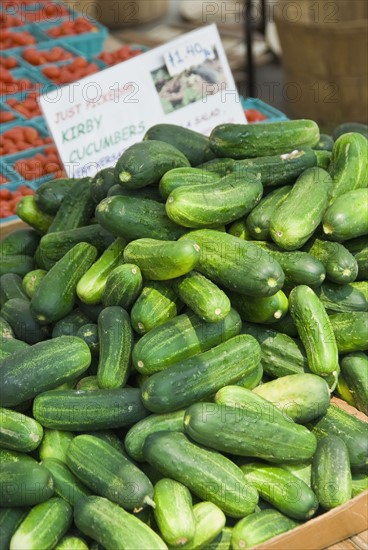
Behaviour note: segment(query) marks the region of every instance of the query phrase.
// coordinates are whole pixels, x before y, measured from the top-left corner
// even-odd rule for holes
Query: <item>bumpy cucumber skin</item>
[[[341,371],[351,391],[357,408],[368,416],[368,358],[366,354],[357,352],[347,355],[341,360]]]
[[[159,189],[161,197],[166,200],[169,196],[176,188],[186,186],[202,186],[204,187],[211,183],[217,182],[220,178],[218,174],[199,168],[176,168],[165,173],[161,179],[159,185]]]
[[[281,289],[277,293],[271,296],[263,297],[259,297],[243,296],[239,294],[232,293],[230,296],[233,306],[236,307],[243,321],[249,321],[255,323],[259,323],[268,324],[276,322],[286,314],[288,310],[288,299]]]
[[[358,133],[351,132],[340,136],[333,145],[331,162],[329,170],[333,181],[332,202],[339,196],[355,189],[367,187],[368,183],[368,140]]]
[[[47,500],[52,496],[54,491],[52,478],[48,470],[42,466],[36,463],[34,464],[30,462],[19,461],[2,465],[0,469],[0,486],[2,506],[8,507],[20,507],[33,506]]]
[[[110,167],[101,170],[96,174],[92,180],[91,185],[91,194],[94,201],[97,204],[106,197],[109,190],[115,183],[114,172],[114,168]]]
[[[72,506],[74,506],[79,498],[83,498],[90,495],[90,492],[71,471],[65,463],[55,458],[47,458],[42,461],[42,465],[49,471],[53,479],[55,493],[61,497]]]
[[[170,319],[178,315],[181,308],[181,303],[172,287],[160,281],[151,281],[144,286],[140,295],[135,302],[131,311],[131,320],[134,330],[139,334],[144,334],[156,327],[166,322]]]
[[[324,234],[329,238],[335,241],[342,242],[368,234],[368,189],[356,189],[339,196],[327,210],[324,214],[322,219]]]
[[[323,305],[311,288],[305,285],[301,285],[294,288],[290,294],[289,299],[290,313],[297,327],[299,335],[306,350],[310,370],[315,374],[322,376],[333,374],[337,375],[339,371],[338,356],[338,350],[333,330],[328,316]]]
[[[138,297],[142,288],[143,280],[141,272],[138,266],[134,264],[123,264],[123,265],[116,267],[109,275],[107,279],[103,294],[102,301],[105,307],[110,306],[120,306],[126,309],[130,309]]]
[[[334,435],[329,435],[318,442],[316,453],[313,458],[312,469],[312,487],[318,498],[320,504],[323,508],[328,510],[341,505],[348,501],[351,497],[352,487],[349,455],[347,447],[344,440]]]
[[[339,353],[347,353],[368,350],[368,341],[367,337],[368,321],[368,312],[359,311],[357,312],[349,312],[337,313],[330,315],[329,319],[334,333]]]
[[[239,468],[231,461],[219,453],[191,443],[184,434],[179,433],[162,431],[151,435],[146,439],[143,450],[144,455],[147,461],[158,469],[164,475],[182,483],[192,492],[202,499],[212,502],[218,506],[223,512],[232,517],[241,517],[254,511],[258,498],[257,491],[247,483]]]
[[[259,240],[267,240],[270,236],[269,230],[270,228],[270,223],[273,210],[278,208],[284,201],[292,188],[292,186],[284,186],[274,190],[261,200],[259,204],[255,206],[246,219],[246,225],[252,237],[253,238]]]
[[[305,249],[310,255],[322,262],[326,270],[326,279],[337,284],[346,284],[355,280],[358,273],[358,265],[356,260],[346,247],[339,243],[326,241],[324,241],[317,238],[307,242]]]
[[[38,447],[41,442],[43,435],[43,429],[41,425],[32,418],[25,415],[9,409],[0,408],[0,446],[3,448],[9,449],[26,453],[32,451]]]

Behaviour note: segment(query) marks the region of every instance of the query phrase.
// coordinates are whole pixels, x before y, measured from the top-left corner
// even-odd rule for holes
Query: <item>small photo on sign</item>
[[[205,60],[201,64],[193,66],[173,76],[170,75],[165,65],[151,72],[152,79],[160,99],[161,105],[165,114],[178,110],[192,103],[203,100],[206,97],[217,93],[226,87],[226,77],[220,60],[217,53],[216,48],[213,48],[214,58]]]

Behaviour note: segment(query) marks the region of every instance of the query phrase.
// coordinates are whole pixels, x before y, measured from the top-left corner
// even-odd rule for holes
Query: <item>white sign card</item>
[[[216,25],[211,25],[188,33],[166,44],[69,85],[48,90],[38,99],[66,170],[70,177],[92,176],[100,170],[114,165],[125,149],[142,139],[148,128],[158,123],[178,124],[207,135],[220,123],[247,123]]]

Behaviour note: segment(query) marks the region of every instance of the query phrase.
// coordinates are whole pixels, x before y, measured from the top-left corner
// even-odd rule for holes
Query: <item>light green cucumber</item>
[[[39,450],[39,454],[42,461],[49,458],[54,458],[66,463],[66,455],[67,449],[75,434],[66,431],[49,429],[45,429],[43,438]]]
[[[230,295],[232,304],[238,311],[243,321],[249,321],[255,323],[262,323],[267,324],[275,322],[282,318],[287,313],[289,304],[286,296],[282,290],[280,290],[272,296],[260,297],[243,296],[243,295],[232,293]]]
[[[226,523],[226,517],[220,508],[211,502],[201,502],[194,505],[193,510],[195,521],[195,533],[193,539],[182,546],[183,550],[199,550],[206,547],[210,543],[220,534]]]
[[[16,411],[4,408],[0,408],[0,447],[26,453],[34,450],[40,445],[43,435],[43,429],[41,425],[32,418]]]
[[[272,191],[255,206],[246,219],[246,226],[252,238],[259,240],[268,240],[270,237],[270,224],[273,211],[279,207],[284,202],[292,187],[293,186],[283,186]]]
[[[89,490],[81,483],[77,477],[73,474],[65,463],[55,458],[47,458],[42,461],[42,465],[51,473],[53,480],[55,493],[62,498],[72,506],[74,506],[78,499],[83,498],[91,494]]]
[[[187,487],[173,479],[163,478],[156,483],[154,490],[154,500],[155,504],[154,513],[155,519],[164,540],[171,546],[177,546],[186,547],[187,543],[192,542],[197,531],[196,526],[196,519],[193,511],[191,494]]]
[[[131,312],[131,322],[134,329],[138,334],[144,334],[156,327],[163,324],[179,314],[182,305],[177,295],[172,287],[168,284],[158,281],[148,281],[145,285],[141,293],[133,305]]]

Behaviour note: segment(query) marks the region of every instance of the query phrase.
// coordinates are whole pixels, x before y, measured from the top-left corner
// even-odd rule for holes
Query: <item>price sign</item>
[[[179,45],[165,53],[164,57],[167,69],[170,75],[173,76],[178,74],[189,68],[203,64],[206,60],[215,60],[215,54],[213,48],[209,45],[204,45],[198,41],[192,41],[181,45]]]

